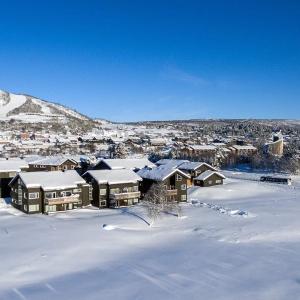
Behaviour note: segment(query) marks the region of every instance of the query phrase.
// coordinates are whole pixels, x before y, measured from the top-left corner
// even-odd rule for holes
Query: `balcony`
[[[77,194],[75,195],[67,196],[63,197],[49,198],[45,198],[45,200],[46,204],[51,205],[63,204],[72,203],[78,203],[79,201],[79,195]]]
[[[133,192],[117,193],[112,193],[109,195],[110,199],[117,200],[131,199],[135,198],[139,198],[141,194],[140,194],[139,190],[138,192]]]
[[[167,189],[166,192],[167,192],[167,196],[177,196],[177,189]]]

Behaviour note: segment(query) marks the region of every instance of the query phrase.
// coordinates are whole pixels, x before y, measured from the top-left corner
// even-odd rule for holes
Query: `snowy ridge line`
[[[217,205],[213,204],[206,203],[195,199],[191,199],[191,203],[193,206],[202,207],[206,207],[219,212],[222,214],[225,214],[231,216],[237,216],[250,217],[254,217],[254,215],[242,210],[234,210]]]
[[[74,118],[78,120],[92,120],[87,116],[75,110],[67,107],[62,104],[56,103],[49,101],[43,100],[29,95],[23,94],[15,94],[3,91],[0,90],[0,119],[3,120],[15,119],[19,119],[26,122],[29,115],[33,119],[29,121],[41,121],[42,123],[44,119],[55,118],[59,118],[63,120],[70,118]],[[34,117],[39,119],[38,120],[34,120]]]

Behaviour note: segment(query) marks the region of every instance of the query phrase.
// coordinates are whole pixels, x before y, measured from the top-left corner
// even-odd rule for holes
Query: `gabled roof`
[[[150,179],[156,181],[163,181],[170,176],[177,172],[181,175],[186,178],[190,178],[191,177],[187,174],[183,172],[178,169],[173,167],[168,164],[166,165],[162,165],[158,167],[153,169],[145,168],[138,171],[137,174],[143,178],[144,179]]]
[[[69,157],[65,156],[49,156],[47,157],[40,157],[36,159],[30,159],[29,157],[29,164],[32,165],[36,165],[34,164],[41,165],[58,166],[69,160],[74,163],[77,164],[77,161]]]
[[[138,158],[136,159],[101,159],[98,163],[104,162],[110,169],[128,169],[130,170],[141,169],[147,166],[152,168],[156,166],[152,163],[146,158]]]
[[[74,170],[64,171],[51,171],[47,172],[43,171],[39,172],[21,172],[14,178],[12,180],[9,184],[10,185],[16,180],[17,180],[19,177],[27,188],[41,188],[44,190],[54,190],[72,188],[76,188],[78,184],[86,184],[85,180]]]
[[[26,161],[19,158],[15,158],[11,159],[0,159],[0,172],[20,172],[21,170],[22,169],[29,168],[28,164]]]
[[[157,165],[168,165],[173,167],[177,167],[184,163],[190,162],[188,160],[172,159],[162,159],[156,162]]]
[[[222,174],[218,172],[209,170],[206,171],[202,173],[194,179],[197,180],[205,180],[215,174],[216,175],[220,176],[222,179],[226,179],[226,177]]]
[[[199,150],[197,151],[201,150],[206,151],[212,150],[216,150],[217,148],[216,146],[212,145],[188,145],[188,147],[192,148],[194,150]]]
[[[179,167],[180,170],[195,170],[203,165],[207,166],[207,167],[211,168],[216,171],[216,169],[212,166],[204,162],[188,162],[181,164]]]
[[[88,171],[83,175],[84,177],[88,174],[97,181],[98,184],[112,184],[131,183],[135,183],[139,181],[142,181],[142,178],[133,171],[132,170],[124,169],[115,169],[113,170],[92,170]]]

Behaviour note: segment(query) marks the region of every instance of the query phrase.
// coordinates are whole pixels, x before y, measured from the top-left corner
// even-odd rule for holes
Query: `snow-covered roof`
[[[188,163],[190,161],[186,160],[172,159],[162,159],[156,162],[157,165],[168,165],[173,167],[177,167],[184,163]]]
[[[142,181],[142,178],[133,171],[128,169],[115,169],[111,170],[93,170],[87,171],[84,175],[88,174],[94,178],[98,183],[99,184],[112,184],[131,183],[135,183],[139,181]]]
[[[234,149],[241,150],[257,150],[257,148],[252,145],[234,145],[232,146]]]
[[[192,149],[197,150],[201,150],[205,151],[210,150],[216,150],[217,147],[213,145],[189,145]]]
[[[185,177],[187,178],[191,177],[189,175],[181,171],[175,167],[174,167],[169,164],[165,165],[162,165],[154,169],[144,168],[138,171],[137,174],[143,178],[144,179],[150,179],[156,181],[162,181],[164,180],[176,172]]]
[[[45,165],[58,166],[64,163],[65,161],[70,160],[74,162],[75,163],[77,163],[77,161],[71,157],[67,156],[50,156],[46,157],[38,157],[35,159],[31,158],[26,158],[26,160],[28,159],[28,163],[30,164]]]
[[[21,171],[21,169],[29,168],[28,163],[24,160],[17,158],[14,158],[10,159],[0,159],[0,172],[17,172]]]
[[[215,170],[216,170],[215,168],[208,164],[204,162],[188,162],[181,164],[179,167],[179,169],[184,170],[195,170],[203,165],[204,165]]]
[[[11,182],[11,183],[19,176],[20,178],[27,188],[37,188],[41,187],[44,190],[52,190],[72,188],[76,188],[78,184],[86,184],[85,180],[74,170],[69,170],[67,171],[51,171],[47,172],[43,171],[39,172],[20,172]]]
[[[156,166],[152,163],[146,158],[134,158],[132,159],[102,159],[99,163],[102,161],[111,169],[127,169],[131,170],[140,169],[144,168],[146,166],[152,168]]]
[[[214,174],[219,176],[224,179],[227,178],[222,174],[221,173],[214,171],[208,170],[202,173],[194,179],[197,180],[205,180],[211,176],[214,175]]]

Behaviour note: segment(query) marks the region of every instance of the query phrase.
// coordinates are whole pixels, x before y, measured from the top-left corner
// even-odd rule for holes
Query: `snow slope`
[[[33,97],[25,95],[19,95],[6,92],[0,90],[0,120],[8,120],[12,118],[20,120],[24,122],[46,122],[54,118],[58,118],[64,120],[71,117],[81,120],[87,120],[87,117],[71,109],[65,107],[61,105],[49,102]],[[24,107],[27,103],[27,108],[25,109]]]
[[[128,209],[100,210],[90,208],[45,216],[41,215],[23,215],[7,205],[0,205],[0,300],[20,300],[72,299],[76,300],[121,299],[186,299],[257,300],[300,299],[300,274],[299,270],[300,258],[300,193],[293,186],[271,185],[249,180],[227,179],[223,186],[204,188],[190,188],[189,193],[189,200],[194,202],[183,205],[183,217],[179,219],[171,215],[166,215],[151,228],[140,218],[134,215],[146,217],[139,206]],[[247,212],[247,215],[224,213],[216,206],[232,212],[237,210]],[[201,202],[208,205],[196,205]]]

